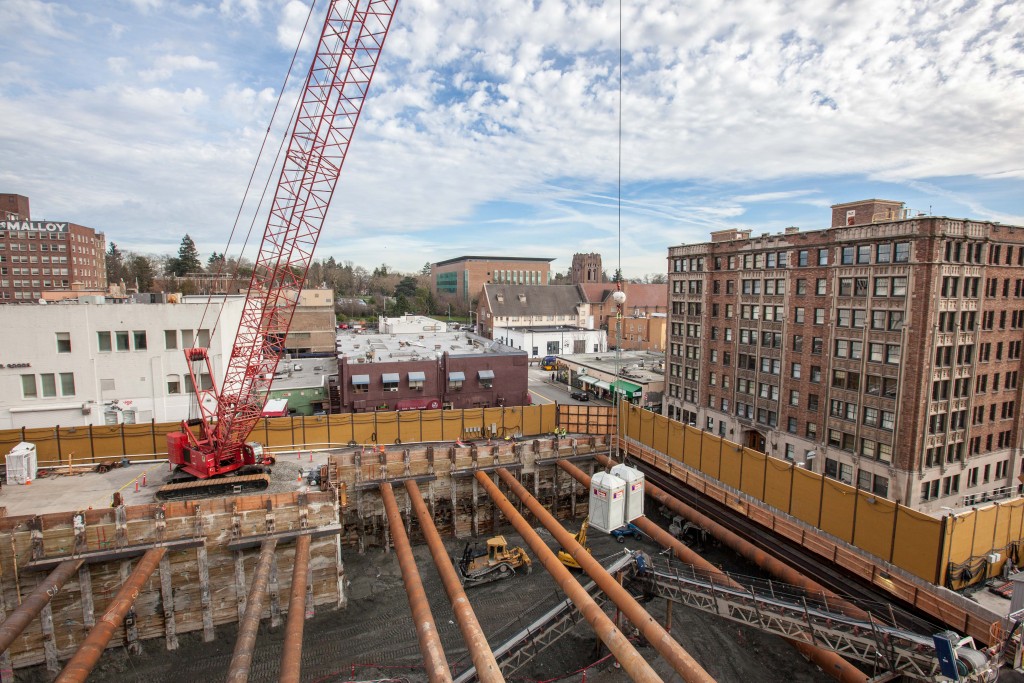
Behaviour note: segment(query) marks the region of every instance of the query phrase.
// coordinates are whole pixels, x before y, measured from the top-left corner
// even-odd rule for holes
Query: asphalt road
[[[591,395],[590,401],[582,402],[571,398],[569,394],[571,388],[560,382],[552,382],[551,377],[552,372],[541,370],[539,366],[530,366],[528,373],[528,388],[533,398],[533,404],[553,403],[585,405],[611,405],[607,401],[595,398]]]

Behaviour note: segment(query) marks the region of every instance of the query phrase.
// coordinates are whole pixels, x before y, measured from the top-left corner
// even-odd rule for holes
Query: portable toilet
[[[625,522],[630,522],[644,515],[644,488],[645,476],[640,470],[621,463],[612,467],[611,473],[624,481],[625,485]]]
[[[6,474],[8,483],[24,484],[28,481],[37,479],[37,453],[35,444],[24,442],[20,442],[6,455]]]
[[[606,533],[623,526],[625,522],[625,498],[626,484],[621,478],[607,472],[601,471],[594,474],[591,480],[589,499],[589,518],[591,527]]]

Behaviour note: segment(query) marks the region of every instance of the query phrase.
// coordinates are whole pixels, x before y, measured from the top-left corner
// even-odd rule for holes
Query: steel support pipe
[[[103,616],[97,621],[75,653],[65,666],[56,679],[56,683],[84,683],[93,669],[99,661],[107,645],[116,631],[122,624],[145,583],[157,568],[167,549],[163,547],[158,547],[147,550],[111,602]]]
[[[641,683],[653,683],[663,680],[640,654],[565,566],[560,562],[555,554],[488,476],[482,472],[477,472],[475,476],[504,515],[508,519],[561,589],[573,603],[632,680]]]
[[[309,564],[311,536],[303,533],[296,540],[290,599],[286,624],[280,675],[279,679],[280,683],[296,683],[300,681],[304,625],[306,613],[307,576]]]
[[[421,581],[412,550],[396,500],[390,483],[382,483],[380,489],[396,553],[404,582],[421,653],[423,657],[428,679],[431,683],[452,681],[450,670],[424,588]]]
[[[76,573],[84,563],[82,559],[63,561],[44,579],[0,625],[0,653],[7,650],[10,646],[45,606],[60,590],[66,581]]]
[[[414,510],[451,604],[455,618],[472,659],[478,679],[483,683],[500,683],[505,680],[452,563],[448,553],[423,500],[417,483],[413,480],[406,480],[405,485],[413,510]]]
[[[648,495],[691,522],[705,529],[714,537],[739,555],[786,582],[801,587],[807,591],[822,594],[830,605],[841,608],[843,612],[850,616],[866,619],[868,615],[861,609],[757,546],[649,482],[645,482],[645,490]],[[615,464],[606,455],[596,455],[597,460],[606,466]]]
[[[530,511],[595,582],[598,586],[655,648],[676,672],[688,683],[710,683],[714,680],[686,650],[637,602],[635,598],[612,577],[539,502],[503,467],[497,472],[503,481],[528,507]]]
[[[228,683],[244,683],[248,680],[266,593],[268,586],[271,567],[274,562],[277,542],[277,538],[270,538],[262,542],[260,553],[251,586],[247,596],[246,607],[239,625],[236,641],[226,679]]]
[[[724,583],[734,588],[742,588],[716,566],[706,560],[645,516],[632,521],[644,533],[664,547],[671,548],[679,559],[717,577]],[[818,648],[801,641],[786,639],[806,657],[812,660],[824,671],[845,683],[864,683],[868,678],[855,667],[835,652]],[[568,461],[559,461],[558,466],[589,488],[591,477]],[[648,482],[644,483],[648,490],[652,485]]]

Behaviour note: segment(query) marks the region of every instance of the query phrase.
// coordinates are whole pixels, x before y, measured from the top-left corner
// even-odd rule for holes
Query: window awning
[[[483,380],[484,379],[491,379],[493,380],[495,376],[493,370],[478,370],[478,378]]]
[[[465,381],[465,376],[464,372],[449,372],[449,381]]]
[[[356,386],[369,385],[370,379],[368,374],[361,374],[357,375],[352,375],[352,384]]]
[[[610,385],[614,386],[617,393],[623,394],[629,398],[633,397],[638,393],[642,391],[642,387],[633,383],[622,380],[617,380]]]
[[[600,389],[606,390],[610,390],[610,384],[604,381],[599,380],[594,382],[594,386]]]
[[[581,376],[578,378],[580,383],[585,385],[588,384],[593,384],[597,382],[595,378],[587,376]]]
[[[389,383],[398,383],[400,380],[400,373],[382,373],[382,382]]]
[[[410,372],[408,377],[409,381],[414,382],[416,381],[423,382],[425,381],[425,372]]]

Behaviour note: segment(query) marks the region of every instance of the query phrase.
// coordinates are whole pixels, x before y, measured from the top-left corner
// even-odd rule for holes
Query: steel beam
[[[229,542],[226,547],[233,551],[262,546],[268,540],[273,539],[278,542],[285,543],[303,536],[309,536],[313,538],[319,538],[341,534],[342,527],[338,522],[325,525],[303,529],[295,529],[251,536],[240,537]]]
[[[79,570],[83,563],[81,559],[75,560],[66,560],[58,565],[22,602],[0,625],[0,652],[6,651],[14,641],[59,591],[67,580]]]
[[[158,567],[161,559],[167,551],[167,547],[158,547],[147,550],[110,604],[102,617],[89,632],[85,639],[57,677],[56,683],[84,683],[102,655],[104,650],[114,634],[124,621],[126,615],[131,608],[145,583]]]
[[[227,683],[244,683],[248,680],[263,607],[263,603],[268,587],[271,566],[274,562],[277,542],[276,538],[270,537],[262,545],[253,580],[247,598],[244,614],[239,624],[238,634],[229,667],[227,678]]]
[[[451,603],[454,615],[471,656],[479,680],[485,683],[497,683],[505,680],[452,563],[448,553],[423,500],[417,482],[407,479],[405,485],[412,507],[416,514],[446,592]]]
[[[382,483],[380,489],[409,602],[421,652],[429,681],[433,683],[451,683],[452,678],[437,628],[430,609],[429,603],[418,572],[410,543],[390,483]]]
[[[688,683],[710,683],[714,680],[686,650],[637,602],[635,598],[612,577],[541,504],[506,470],[497,471],[502,480],[528,507],[530,511],[553,536],[560,545],[573,557],[609,598],[656,649],[680,676]]]
[[[743,557],[788,583],[799,586],[810,592],[820,592],[837,605],[841,605],[852,615],[867,617],[866,613],[772,556],[664,491],[649,481],[644,481],[645,493],[686,519],[708,531],[712,536]],[[816,662],[827,674],[844,683],[865,683],[867,676],[839,655],[802,643],[790,641],[802,653]],[[614,464],[606,455],[594,455],[603,466]],[[686,555],[698,557],[695,552]],[[700,567],[705,569],[703,559]]]
[[[50,570],[67,561],[79,561],[88,564],[129,559],[143,555],[149,550],[162,547],[168,550],[181,550],[199,547],[205,544],[205,538],[189,538],[185,539],[172,540],[155,543],[134,545],[108,550],[90,551],[77,554],[73,556],[42,558],[29,561],[18,568],[23,571],[39,571]]]
[[[310,535],[302,535],[297,538],[295,550],[289,607],[286,624],[280,675],[279,679],[280,683],[298,683],[300,679],[304,624],[306,612],[307,575],[310,556]]]
[[[477,479],[531,549],[565,594],[570,598],[600,639],[607,647],[633,681],[647,683],[663,680],[640,654],[563,564],[515,507],[485,473],[476,474]]]

